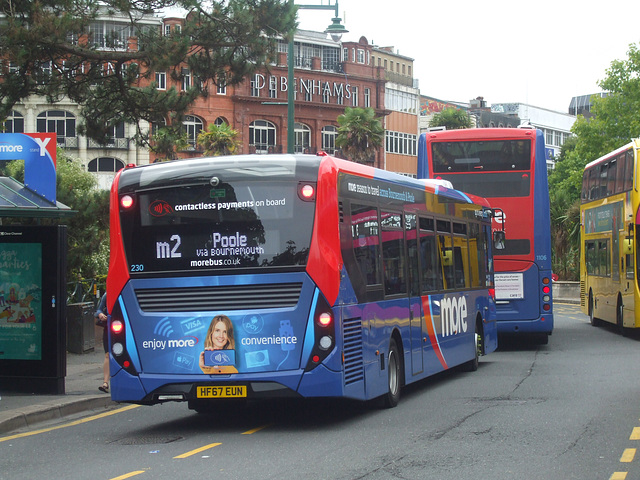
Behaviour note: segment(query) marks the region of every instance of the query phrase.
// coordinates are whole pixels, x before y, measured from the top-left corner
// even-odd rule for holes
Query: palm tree
[[[380,120],[376,118],[373,108],[347,107],[344,114],[338,116],[337,120],[339,125],[336,140],[336,146],[341,148],[346,157],[358,163],[370,162],[375,156],[377,150],[383,143],[385,133]]]
[[[237,151],[240,144],[238,138],[238,131],[233,129],[226,123],[217,124],[211,123],[206,131],[202,131],[198,134],[197,143],[204,148],[204,155],[216,156],[233,154]]]

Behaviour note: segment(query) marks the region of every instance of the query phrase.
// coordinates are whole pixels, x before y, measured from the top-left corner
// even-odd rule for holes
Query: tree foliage
[[[444,126],[448,130],[471,128],[472,123],[470,118],[466,111],[453,108],[446,108],[438,113],[434,114],[429,123],[429,127],[435,127]]]
[[[67,157],[60,147],[57,152],[56,173],[56,199],[78,213],[71,217],[60,220],[38,220],[42,224],[49,222],[59,222],[67,225],[68,242],[67,257],[67,277],[70,281],[78,277],[90,278],[106,275],[109,261],[109,192],[98,189],[95,177],[85,170],[80,160]],[[24,161],[13,161],[7,165],[4,173],[22,182],[24,181]],[[24,219],[17,219],[22,224],[29,223]]]
[[[285,0],[142,0],[0,0],[0,120],[7,117],[15,104],[32,95],[42,95],[52,104],[66,96],[81,106],[83,121],[78,130],[103,144],[112,127],[122,121],[137,125],[141,119],[160,126],[170,120],[179,121],[195,99],[208,94],[206,86],[223,81],[226,85],[236,85],[257,69],[269,64],[276,57],[275,38],[288,36],[295,28],[295,6]],[[170,35],[164,35],[157,23],[152,28],[148,20],[152,14],[166,8],[179,8],[189,13],[182,30],[173,29]],[[185,66],[191,77],[193,87],[181,92],[173,88],[158,90],[155,83],[155,72],[167,72],[177,81],[186,74]],[[93,22],[115,12],[122,14],[128,23],[126,31],[115,24],[97,32],[92,31]],[[139,131],[140,139],[145,139],[145,132]]]
[[[365,108],[359,107],[347,107],[344,113],[338,116],[337,121],[339,125],[336,140],[336,146],[342,149],[344,155],[351,160],[360,163],[364,163],[370,161],[374,158],[377,150],[383,143],[385,132],[381,122],[375,115],[375,111],[369,107]]]
[[[640,137],[640,118],[637,113],[640,109],[640,52],[638,45],[630,44],[627,60],[613,60],[605,78],[597,84],[608,94],[604,97],[594,96],[592,100],[592,117],[588,118],[579,116],[572,128],[575,138],[564,144],[554,169],[549,176],[552,216],[552,233],[554,240],[554,268],[567,275],[566,279],[577,280],[577,269],[574,265],[579,251],[579,209],[583,171],[586,164],[630,142],[631,138]]]

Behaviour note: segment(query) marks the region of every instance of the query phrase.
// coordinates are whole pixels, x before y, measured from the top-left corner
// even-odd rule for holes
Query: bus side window
[[[469,261],[471,281],[471,287],[484,287],[486,277],[485,254],[481,237],[480,236],[480,226],[475,223],[469,223],[469,249],[470,261]]]
[[[433,219],[420,217],[419,221],[420,249],[419,253],[420,257],[422,286],[422,292],[425,293],[443,289],[441,267],[436,247],[436,239]]]
[[[625,177],[624,179],[626,164],[626,154],[624,153],[617,157],[616,181],[615,192],[613,193],[620,193],[624,191],[625,187]]]
[[[378,213],[375,207],[351,204],[352,233],[354,256],[364,279],[367,285],[373,285],[380,284],[380,266],[379,243],[378,238],[379,228]]]
[[[442,266],[442,274],[444,281],[444,289],[446,290],[455,288],[454,274],[453,247],[451,232],[451,222],[446,220],[436,220],[436,225],[438,237],[438,253],[440,257]]]
[[[398,213],[386,212],[381,212],[382,224],[382,250],[385,294],[389,295],[406,294],[406,259],[404,251],[404,231],[402,219],[402,215]]]
[[[469,265],[469,252],[467,236],[467,224],[457,222],[453,222],[454,261],[454,266],[455,288],[461,288],[470,287],[471,283],[469,277],[470,272]]]
[[[409,292],[410,296],[417,296],[420,294],[419,281],[419,265],[417,237],[417,216],[414,214],[405,214],[405,234],[407,245],[408,266],[407,264],[409,279]]]
[[[633,150],[628,150],[626,153],[625,179],[624,191],[631,190],[633,187],[634,158]]]
[[[617,163],[618,165],[617,159],[614,159],[609,162],[609,167],[607,173],[607,182],[606,195],[609,196],[615,194],[615,186],[617,174]]]

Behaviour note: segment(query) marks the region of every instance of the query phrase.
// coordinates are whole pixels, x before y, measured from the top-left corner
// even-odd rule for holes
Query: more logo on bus
[[[440,308],[441,324],[441,331],[443,337],[457,334],[462,332],[466,332],[468,327],[467,320],[467,303],[465,297],[448,297],[442,299]]]

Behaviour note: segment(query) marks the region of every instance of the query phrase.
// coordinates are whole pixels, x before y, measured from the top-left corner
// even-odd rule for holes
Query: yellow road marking
[[[143,470],[138,470],[140,471],[136,471],[132,472],[110,479],[111,480],[123,480],[146,472]]]
[[[624,463],[632,462],[634,458],[636,453],[636,449],[634,448],[629,448],[624,450],[622,457],[620,458],[620,462],[626,462]]]
[[[264,425],[242,433],[242,435],[249,435],[257,432],[265,428],[269,427],[274,424],[267,424],[265,425]]]
[[[609,480],[625,480],[628,472],[614,472],[611,476]]]
[[[215,447],[219,445],[221,445],[221,443],[213,443],[185,453],[172,458],[177,459],[183,459],[201,452]]]
[[[640,440],[640,427],[634,427],[632,433],[630,437],[630,440]]]
[[[49,432],[55,430],[78,425],[99,419],[127,411],[139,407],[139,405],[130,405],[125,407],[89,417],[71,422],[65,424],[29,432],[22,433],[0,438],[0,442],[7,441]]]

